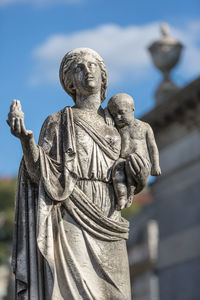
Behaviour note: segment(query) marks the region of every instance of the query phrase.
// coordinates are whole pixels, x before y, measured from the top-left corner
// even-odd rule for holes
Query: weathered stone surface
[[[105,100],[107,87],[107,71],[102,58],[93,50],[86,48],[78,48],[67,53],[62,61],[60,69],[60,80],[64,89],[73,99],[76,104],[72,107],[67,107],[47,118],[42,127],[38,145],[36,145],[32,131],[26,129],[24,122],[24,117],[19,100],[13,100],[8,118],[8,124],[11,128],[11,133],[20,139],[24,154],[19,173],[19,183],[17,196],[13,258],[12,262],[16,278],[16,298],[33,300],[64,299],[96,299],[103,300],[110,299],[127,300],[131,298],[128,260],[125,240],[128,239],[129,223],[121,217],[114,191],[112,173],[113,166],[120,156],[121,148],[121,140],[120,135],[112,121],[106,117],[106,113],[101,106],[101,102]],[[129,159],[129,174],[135,181],[135,186],[142,186],[147,180],[148,167],[145,163],[145,157],[141,156],[132,160],[128,156],[124,159]]]
[[[152,165],[151,170],[151,175],[156,176],[161,175],[161,170],[159,164],[159,155],[153,132],[150,125],[135,118],[134,115],[135,108],[133,98],[129,95],[124,93],[120,93],[113,96],[108,102],[108,109],[114,120],[117,128],[121,136],[121,140],[122,144],[121,148],[120,159],[115,164],[113,168],[113,181],[115,190],[118,200],[118,206],[119,210],[125,207],[129,207],[132,203],[134,196],[134,194],[140,192],[147,183],[150,172],[150,164]],[[131,170],[129,164],[136,161],[141,160],[141,158],[145,159],[145,163],[149,171],[144,177],[145,179],[144,183],[140,187],[131,175]],[[128,182],[128,190],[126,186]]]

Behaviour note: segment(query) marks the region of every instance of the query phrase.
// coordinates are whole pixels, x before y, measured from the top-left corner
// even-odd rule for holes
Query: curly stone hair
[[[68,94],[73,98],[74,102],[76,101],[76,91],[74,87],[73,86],[72,77],[72,73],[76,63],[77,63],[79,59],[87,53],[88,55],[88,53],[94,57],[99,65],[99,66],[101,70],[102,81],[101,90],[101,99],[102,103],[105,100],[108,83],[108,77],[107,70],[105,64],[103,60],[99,54],[93,50],[89,48],[76,48],[65,55],[61,63],[59,72],[61,85]]]

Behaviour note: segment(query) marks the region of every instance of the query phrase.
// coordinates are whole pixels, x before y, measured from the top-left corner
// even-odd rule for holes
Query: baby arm
[[[106,124],[109,126],[114,126],[114,121],[111,115],[108,110],[108,108],[105,108],[104,111],[104,115]]]
[[[151,171],[151,175],[156,176],[161,175],[161,170],[159,164],[159,154],[155,139],[153,131],[151,127],[147,124],[146,138],[147,144],[148,149],[150,158],[152,165]]]

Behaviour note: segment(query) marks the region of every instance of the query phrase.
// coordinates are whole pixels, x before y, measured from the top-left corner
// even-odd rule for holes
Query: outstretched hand
[[[33,136],[33,132],[30,130],[26,130],[24,123],[24,114],[21,108],[21,104],[19,100],[13,100],[11,105],[10,107],[10,111],[8,115],[8,119],[7,122],[10,127],[11,131],[12,134],[18,138],[23,139],[28,137],[29,138]]]

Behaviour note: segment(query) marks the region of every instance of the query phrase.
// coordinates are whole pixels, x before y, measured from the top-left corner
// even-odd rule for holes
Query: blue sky
[[[152,108],[154,104],[154,91],[162,77],[152,64],[146,47],[160,36],[159,27],[160,22],[168,22],[171,28],[171,35],[181,41],[185,46],[181,61],[173,73],[174,81],[181,86],[183,86],[198,76],[200,71],[200,7],[199,0],[182,1],[126,0],[11,0],[0,0],[0,5],[1,65],[0,79],[1,83],[0,96],[1,101],[0,122],[1,145],[0,150],[0,176],[11,176],[16,174],[22,153],[19,141],[9,133],[9,129],[5,121],[12,99],[20,99],[25,116],[25,122],[27,129],[33,130],[37,141],[42,123],[48,115],[61,109],[67,105],[73,105],[68,95],[63,91],[58,79],[59,62],[66,52],[76,47],[90,47],[97,51],[103,57],[108,68],[109,76],[108,98],[114,94],[123,91],[131,94],[135,98],[136,116],[141,116]]]

